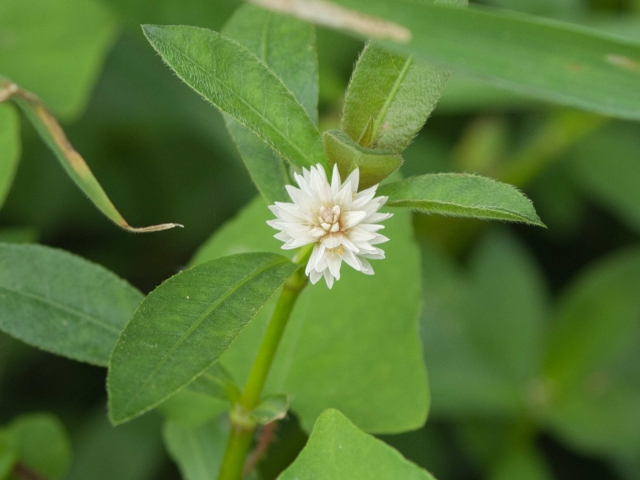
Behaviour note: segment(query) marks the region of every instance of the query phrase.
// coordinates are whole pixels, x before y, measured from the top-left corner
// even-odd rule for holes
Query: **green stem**
[[[245,460],[252,443],[256,422],[251,418],[250,413],[259,404],[262,391],[289,318],[297,299],[308,281],[301,268],[288,280],[285,284],[249,375],[244,391],[230,412],[231,426],[231,432],[223,460],[218,480],[241,480]],[[301,258],[297,259],[302,264],[311,252],[305,249],[301,254]]]

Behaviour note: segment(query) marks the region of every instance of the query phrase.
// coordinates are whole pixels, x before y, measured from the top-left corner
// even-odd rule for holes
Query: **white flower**
[[[321,164],[308,170],[303,168],[303,175],[295,174],[295,179],[300,188],[287,185],[287,190],[294,203],[277,202],[269,207],[277,218],[266,223],[280,231],[274,237],[284,242],[283,249],[293,249],[311,244],[315,244],[306,268],[306,273],[314,284],[324,276],[328,287],[332,287],[335,279],[340,280],[340,269],[343,260],[354,269],[369,275],[375,274],[367,259],[385,259],[384,250],[374,246],[390,240],[378,232],[385,227],[377,223],[392,217],[391,213],[377,213],[389,198],[383,196],[375,197],[377,185],[358,193],[359,171],[357,167],[342,184],[337,166],[334,166],[331,185]]]

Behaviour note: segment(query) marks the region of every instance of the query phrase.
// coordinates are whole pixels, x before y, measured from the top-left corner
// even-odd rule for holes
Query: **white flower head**
[[[377,213],[389,198],[383,196],[375,197],[377,185],[358,193],[359,171],[357,167],[342,184],[337,166],[334,166],[331,184],[321,164],[308,169],[303,169],[303,175],[295,174],[295,179],[300,188],[286,186],[293,203],[278,202],[269,207],[277,218],[266,223],[280,231],[274,237],[284,242],[283,249],[294,249],[310,244],[314,246],[305,271],[314,285],[324,276],[329,289],[333,286],[334,280],[340,280],[340,269],[343,261],[353,268],[369,275],[375,274],[368,259],[385,259],[384,251],[376,246],[390,239],[378,233],[384,226],[377,223],[392,217],[391,213]]]

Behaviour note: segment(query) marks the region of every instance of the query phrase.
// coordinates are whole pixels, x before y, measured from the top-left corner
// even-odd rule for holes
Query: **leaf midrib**
[[[227,90],[245,106],[259,117],[270,127],[293,149],[306,161],[307,165],[313,165],[314,161],[306,156],[303,150],[301,150],[293,140],[286,136],[266,117],[245,100],[236,92],[232,88],[215,76],[212,76],[210,72],[204,67],[177,47],[167,42],[156,37],[156,41],[175,51],[206,75]],[[285,158],[293,164],[297,164],[266,138],[251,128],[239,119],[227,112],[224,112],[230,115],[241,124],[250,130],[269,145],[273,149],[280,153]],[[267,72],[271,74],[280,82],[281,81],[269,68],[265,62],[261,62],[267,67]],[[304,112],[304,115],[308,117],[307,112],[292,94],[295,103],[299,105]],[[261,59],[250,52],[251,55],[255,56],[258,61]],[[290,93],[289,89],[285,86],[286,91]],[[178,73],[178,76],[182,79],[182,75]],[[199,93],[204,96],[203,92],[197,92]],[[217,104],[216,108],[220,108]]]
[[[473,211],[486,211],[511,215],[511,216],[525,220],[532,223],[539,224],[539,221],[533,221],[530,217],[512,210],[501,207],[493,206],[480,207],[476,206],[470,206],[457,203],[434,200],[422,200],[400,199],[394,200],[390,198],[386,205],[393,207],[397,207],[408,206],[414,208],[426,208],[419,205],[431,204],[436,205],[445,205],[452,206]]]
[[[16,290],[0,284],[0,290],[4,290],[19,296],[22,296],[33,299],[37,301],[71,314],[77,317],[82,318],[95,325],[103,328],[118,335],[120,334],[120,329],[98,318],[60,303],[56,302],[49,298],[38,295],[37,294],[21,290]]]
[[[397,95],[399,90],[406,75],[413,61],[413,59],[410,55],[405,62],[402,68],[377,117],[373,124],[372,140],[374,143],[382,123],[383,122],[392,103]]]

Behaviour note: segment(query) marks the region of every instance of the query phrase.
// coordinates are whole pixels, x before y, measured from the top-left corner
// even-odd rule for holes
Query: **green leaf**
[[[316,422],[308,442],[296,460],[277,478],[281,480],[312,479],[317,480],[334,480],[340,478],[355,480],[385,480],[392,479],[415,480],[435,480],[431,474],[403,458],[400,453],[380,440],[361,431],[342,414],[338,411],[330,409],[322,413]]]
[[[615,123],[610,126],[582,141],[571,152],[569,165],[572,176],[588,196],[605,207],[636,232],[640,231],[640,191],[637,187],[640,180],[640,164],[638,160],[638,151],[640,144],[636,125],[630,125]]]
[[[287,395],[279,394],[266,396],[251,413],[251,417],[259,423],[265,425],[274,421],[284,419],[289,408],[289,399]]]
[[[222,365],[216,363],[210,368],[188,385],[187,389],[193,392],[198,393],[220,399],[229,401],[233,404],[240,395],[240,390],[236,385],[232,377]]]
[[[398,154],[377,150],[362,147],[343,132],[336,130],[331,130],[324,133],[325,147],[331,164],[337,164],[342,178],[346,178],[355,168],[359,168],[360,181],[358,189],[363,190],[379,183],[398,169],[403,163],[402,157]]]
[[[316,38],[314,25],[259,8],[249,4],[244,4],[237,8],[233,15],[227,22],[221,32],[225,36],[237,41],[265,63],[283,82],[302,106],[315,124],[318,120],[318,61],[315,43]]]
[[[170,455],[177,464],[184,480],[212,480],[217,478],[227,442],[228,434],[228,427],[221,424],[220,420],[216,419],[199,426],[187,426],[173,422],[166,422],[164,429],[163,436],[165,444]]]
[[[0,29],[5,40],[0,43],[0,74],[8,77],[28,90],[35,92],[57,115],[67,118],[76,116],[84,109],[105,57],[115,37],[116,31],[115,19],[100,2],[93,0],[4,0],[0,5]]]
[[[143,297],[138,290],[102,267],[65,252],[38,245],[0,244],[0,329],[24,342],[62,356],[102,366],[107,364],[110,353],[126,323]]]
[[[65,477],[71,463],[71,445],[64,427],[60,421],[53,415],[43,413],[24,415],[19,417],[12,421],[8,428],[12,448],[17,452],[18,461],[34,471],[34,472],[51,480],[60,480]]]
[[[120,336],[110,359],[108,381],[110,419],[115,424],[120,424],[148,411],[188,384],[213,365],[265,303],[299,267],[281,256],[267,253],[257,253],[231,256],[212,261],[184,271],[172,277],[157,288],[144,300]]]
[[[161,419],[159,415],[150,415],[116,428],[110,424],[102,407],[98,411],[83,419],[82,424],[73,438],[74,450],[74,460],[66,480],[154,480],[166,465],[166,457],[161,440]]]
[[[379,433],[395,433],[423,426],[428,409],[429,399],[424,366],[416,322],[420,308],[420,259],[413,235],[409,213],[400,211],[387,221],[384,233],[392,240],[384,245],[387,259],[373,263],[376,275],[367,276],[347,268],[342,270],[342,279],[329,291],[323,283],[308,287],[303,291],[293,312],[277,354],[264,393],[285,393],[291,396],[291,409],[300,417],[304,428],[310,430],[318,415],[326,408],[335,407],[345,411],[360,428]],[[199,251],[192,263],[198,263],[229,254],[253,251],[283,252],[280,242],[272,237],[276,231],[264,223],[273,216],[262,199],[256,199],[234,219],[217,232]],[[246,380],[275,303],[271,302],[242,333],[220,360],[240,384]]]
[[[16,172],[20,155],[20,131],[19,116],[13,107],[9,105],[0,105],[0,206],[1,208],[8,194]]]
[[[640,298],[637,293],[640,289],[640,250],[636,248],[609,256],[582,274],[564,296],[561,302],[547,354],[544,371],[547,377],[547,407],[542,418],[545,424],[565,441],[584,451],[600,455],[609,455],[634,459],[640,449],[640,418],[637,414],[640,401],[640,354],[637,347],[640,337]]]
[[[379,44],[393,51],[464,73],[471,73],[484,78],[499,86],[543,99],[622,118],[640,119],[640,92],[637,87],[640,76],[640,45],[572,25],[511,12],[501,12],[477,6],[459,8],[409,0],[333,0],[337,4],[359,12],[330,10],[333,5],[324,3],[309,3],[300,8],[298,2],[284,4],[268,0],[263,3],[283,11],[299,6],[292,14],[335,28],[342,28],[357,38],[379,38]],[[360,12],[377,18],[361,18]]]
[[[545,370],[548,376],[565,389],[572,387],[596,366],[610,361],[621,353],[633,338],[632,333],[637,331],[640,312],[640,298],[636,294],[640,286],[640,251],[632,249],[602,260],[580,276],[562,298],[547,354]]]
[[[472,254],[469,272],[458,271],[453,262],[432,248],[423,247],[424,306],[421,321],[425,360],[429,367],[434,415],[458,418],[471,415],[478,417],[513,416],[530,406],[537,406],[536,387],[539,383],[536,379],[541,366],[545,343],[545,323],[547,300],[543,279],[534,262],[523,246],[505,233],[492,232],[484,238]]]
[[[229,404],[228,400],[224,400],[197,392],[192,391],[187,387],[173,395],[156,408],[168,421],[175,422],[185,425],[194,426],[200,425],[229,411]]]
[[[327,167],[327,162],[318,129],[302,106],[283,82],[257,57],[249,50],[233,40],[210,30],[184,26],[160,26],[146,25],[142,29],[152,45],[181,79],[223,112],[228,114],[256,134],[286,160],[297,166],[308,167],[319,163]]]
[[[446,70],[415,61],[413,57],[393,53],[373,44],[367,44],[357,63],[347,92],[342,120],[342,130],[362,146],[399,153],[403,151],[424,124],[435,107],[449,76]]]
[[[315,28],[310,24],[264,10],[245,3],[237,9],[222,31],[224,35],[237,41],[259,58],[278,76],[304,108],[313,122],[317,124],[318,82],[318,65],[315,44]],[[281,157],[264,143],[261,138],[228,115],[225,115],[225,121],[254,182],[261,193],[269,203],[288,200],[285,185],[292,183],[288,173],[288,169]]]
[[[43,140],[55,155],[66,172],[81,190],[85,193],[98,209],[117,225],[128,231],[140,233],[157,231],[169,229],[181,225],[177,224],[164,224],[139,228],[131,227],[114,206],[96,179],[85,161],[69,142],[64,132],[53,115],[47,109],[38,97],[5,80],[0,75],[0,89],[4,88],[9,91],[9,95],[20,107],[31,122]]]
[[[452,174],[436,174],[419,176],[384,185],[380,188],[379,194],[389,196],[387,206],[407,207],[423,213],[433,213],[442,215],[519,222],[544,227],[529,199],[514,187],[488,178],[469,174]]]

